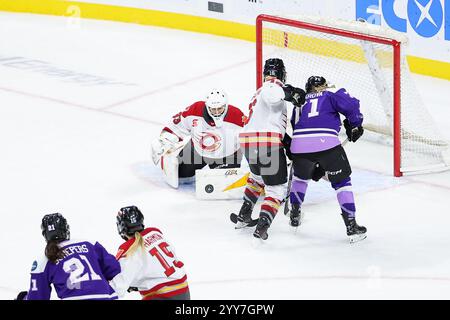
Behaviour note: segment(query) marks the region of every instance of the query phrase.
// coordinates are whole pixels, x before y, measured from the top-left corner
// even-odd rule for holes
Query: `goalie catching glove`
[[[363,135],[364,131],[363,127],[362,126],[358,126],[352,127],[347,118],[343,122],[346,132],[347,136],[349,141],[354,142],[355,142]]]
[[[178,144],[179,144],[180,140],[177,136],[169,132],[165,131],[163,131],[159,137],[153,141],[151,145],[152,151],[152,158],[155,165],[157,165],[163,155],[177,148]]]
[[[294,87],[288,84],[286,84],[283,88],[284,93],[285,91],[285,96],[284,100],[290,102],[296,107],[300,107],[304,104],[305,100],[305,96],[306,94],[304,90],[300,88]]]

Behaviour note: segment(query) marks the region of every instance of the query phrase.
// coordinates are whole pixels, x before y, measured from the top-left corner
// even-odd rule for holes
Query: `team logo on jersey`
[[[192,127],[194,127],[198,126],[198,119],[193,119],[192,123]]]
[[[221,138],[217,135],[214,134],[210,132],[205,132],[201,134],[200,133],[200,138],[198,138],[198,142],[201,148],[206,151],[209,152],[213,152],[217,150],[221,147]]]
[[[37,261],[34,261],[32,265],[31,271],[35,271],[36,270],[38,265]]]

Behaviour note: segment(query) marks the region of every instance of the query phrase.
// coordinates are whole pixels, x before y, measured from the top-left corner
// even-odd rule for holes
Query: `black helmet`
[[[43,217],[41,225],[42,234],[47,242],[52,240],[58,242],[70,239],[70,229],[66,219],[59,213],[55,213],[51,214],[48,214]]]
[[[326,85],[327,82],[325,78],[321,76],[310,76],[307,81],[305,88],[306,93],[308,93],[312,92],[315,87]]]
[[[117,217],[117,227],[119,235],[125,240],[129,239],[125,236],[133,236],[135,232],[139,232],[144,230],[144,217],[140,210],[135,206],[127,206],[129,207],[124,207],[119,210]]]
[[[272,58],[265,61],[265,63],[263,73],[264,77],[269,76],[273,76],[275,77],[284,83],[286,80],[286,72],[283,60],[281,59],[276,58]]]

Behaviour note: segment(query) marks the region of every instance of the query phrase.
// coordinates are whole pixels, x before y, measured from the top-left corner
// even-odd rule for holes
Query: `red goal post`
[[[405,171],[415,173],[436,166],[442,169],[441,163],[435,164],[436,152],[428,147],[412,145],[444,144],[446,150],[449,146],[442,140],[435,142],[426,129],[422,129],[420,134],[415,133],[410,129],[403,130],[402,125],[413,128],[408,118],[402,123],[402,90],[407,90],[406,86],[402,88],[402,81],[409,83],[409,70],[407,66],[406,58],[402,59],[402,42],[407,42],[406,37],[394,34],[391,38],[388,31],[377,32],[374,26],[360,22],[341,22],[321,20],[317,23],[313,17],[289,18],[262,14],[256,18],[256,52],[257,88],[261,87],[263,79],[262,75],[264,60],[269,57],[279,57],[285,60],[288,76],[288,82],[293,85],[302,87],[310,75],[321,75],[330,80],[335,80],[339,87],[341,78],[352,77],[352,73],[362,74],[366,73],[363,78],[359,78],[359,82],[375,82],[369,87],[362,86],[348,91],[356,97],[363,96],[361,103],[373,106],[369,111],[374,114],[374,122],[381,122],[375,118],[382,118],[384,113],[388,123],[372,125],[365,118],[365,123],[376,132],[392,136],[393,154],[393,172],[396,177],[402,176]],[[316,70],[306,73],[298,67],[294,72],[295,79],[291,79],[292,70],[297,63],[307,69],[310,63],[315,65]],[[413,158],[426,158],[422,154],[433,153],[429,164],[422,160],[409,160]],[[363,97],[369,91],[379,92],[380,97],[371,96]],[[368,65],[363,69],[359,66],[354,70],[355,62]],[[359,44],[362,53],[356,54],[355,46]],[[421,153],[420,157],[410,156],[411,152]],[[340,67],[338,71],[333,70],[336,66]],[[413,163],[410,170],[408,161]],[[330,68],[326,68],[329,60]],[[406,147],[401,148],[404,142]],[[346,87],[351,85],[351,81]]]

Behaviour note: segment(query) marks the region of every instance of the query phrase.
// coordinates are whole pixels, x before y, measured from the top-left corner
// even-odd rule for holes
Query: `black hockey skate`
[[[236,225],[235,229],[239,229],[247,227],[251,227],[255,226],[258,222],[258,219],[253,219],[252,220],[251,215],[253,208],[253,203],[245,199],[238,216],[234,213],[230,214],[230,219],[233,223],[237,224]]]
[[[367,236],[366,231],[367,233],[367,228],[363,226],[359,226],[354,218],[348,218],[348,216],[345,212],[342,216],[343,217],[347,232],[347,236],[349,236],[350,243],[354,243],[365,239]]]
[[[290,219],[289,224],[293,227],[297,227],[301,224],[303,216],[303,214],[301,211],[299,204],[292,204],[292,207],[290,211]]]
[[[253,235],[255,238],[259,238],[263,240],[265,240],[268,238],[268,234],[267,231],[270,226],[270,223],[266,216],[265,218],[264,216],[262,217],[260,217],[258,223],[254,232]]]

